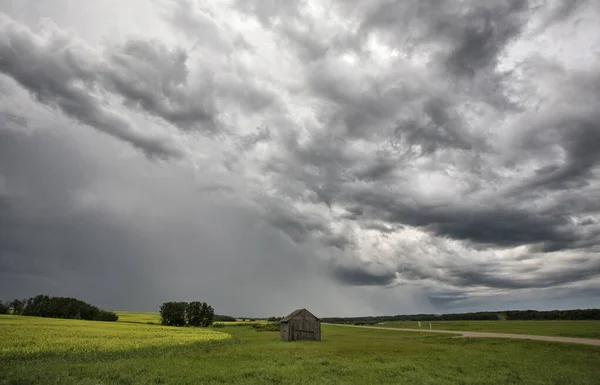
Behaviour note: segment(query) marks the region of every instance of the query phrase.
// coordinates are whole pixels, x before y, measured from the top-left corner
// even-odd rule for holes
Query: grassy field
[[[118,322],[140,323],[149,324],[160,324],[160,320],[161,320],[159,312],[128,312],[116,311],[115,313],[119,316]]]
[[[432,329],[437,330],[466,331],[483,332],[506,333],[538,335],[553,336],[591,338],[600,339],[600,321],[441,321],[437,322],[432,322]],[[402,322],[386,322],[372,326],[418,329],[418,321],[404,321]],[[424,329],[429,329],[429,322],[422,321],[421,324]]]
[[[160,313],[156,312],[129,312],[118,311],[114,312],[119,316],[118,322],[136,323],[149,324],[160,324],[161,320]],[[214,323],[226,325],[250,325],[254,323],[266,323],[266,321],[244,321],[238,320],[234,322],[232,321],[218,321]]]
[[[521,340],[496,340],[455,338],[449,335],[428,335],[419,333],[323,326],[323,342],[280,342],[278,332],[258,332],[250,326],[233,326],[216,329],[175,328],[123,322],[112,323],[34,318],[14,316],[0,316],[0,384],[219,384],[224,383],[249,384],[471,384],[600,384],[600,347]]]
[[[70,359],[74,357],[85,360],[134,355],[139,351],[155,353],[165,348],[194,348],[224,340],[230,340],[232,336],[209,329],[174,328],[152,325],[147,325],[93,321],[67,320],[18,316],[0,316],[0,358],[11,360],[26,361],[44,358]]]

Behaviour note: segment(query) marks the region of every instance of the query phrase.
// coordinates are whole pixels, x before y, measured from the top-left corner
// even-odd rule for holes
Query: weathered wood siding
[[[280,325],[280,338],[285,341],[304,340],[321,340],[320,320],[318,319],[308,311],[302,311],[286,322],[282,322]]]

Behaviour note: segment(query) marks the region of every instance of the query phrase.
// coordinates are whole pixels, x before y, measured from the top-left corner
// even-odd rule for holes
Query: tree
[[[203,310],[202,303],[198,301],[194,301],[189,303],[187,307],[186,314],[186,318],[188,326],[200,326],[202,322],[203,317],[202,310]]]
[[[113,312],[105,311],[78,299],[67,297],[50,297],[46,295],[39,295],[22,301],[16,300],[11,302],[11,307],[16,315],[18,310],[18,314],[29,316],[56,318],[77,319],[105,321],[116,321],[119,317]]]
[[[214,317],[214,309],[209,305],[205,302],[203,302],[201,308],[201,324],[203,327],[207,327],[211,325],[212,325]]]
[[[0,301],[0,314],[8,314],[9,312],[9,306]]]
[[[18,299],[15,299],[10,302],[8,306],[12,309],[12,314],[17,315],[21,315],[23,311],[25,303],[25,300],[22,301]]]
[[[189,305],[185,302],[165,302],[160,306],[161,323],[162,325],[173,326],[186,326],[186,311]]]

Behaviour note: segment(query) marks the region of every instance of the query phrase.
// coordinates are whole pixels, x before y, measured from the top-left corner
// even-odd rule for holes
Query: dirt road
[[[600,339],[575,338],[569,337],[543,336],[518,334],[480,332],[458,331],[418,329],[396,328],[392,328],[369,326],[354,325],[334,324],[327,324],[329,325],[349,327],[364,328],[397,331],[404,331],[430,333],[455,334],[462,337],[473,338],[498,338],[521,339],[536,340],[558,342],[583,344],[600,346]]]

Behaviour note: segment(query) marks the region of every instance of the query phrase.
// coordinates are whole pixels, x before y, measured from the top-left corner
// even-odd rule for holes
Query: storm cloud
[[[42,291],[63,295],[78,295],[109,308],[154,310],[162,300],[207,298],[221,314],[273,316],[287,314],[290,301],[323,315],[388,314],[444,310],[539,306],[554,307],[593,306],[600,288],[600,8],[595,1],[466,1],[444,4],[434,1],[307,1],[284,5],[267,1],[214,2],[178,0],[159,2],[133,1],[108,10],[101,0],[81,3],[60,0],[53,9],[31,0],[3,2],[0,10],[0,295],[19,298]]]

